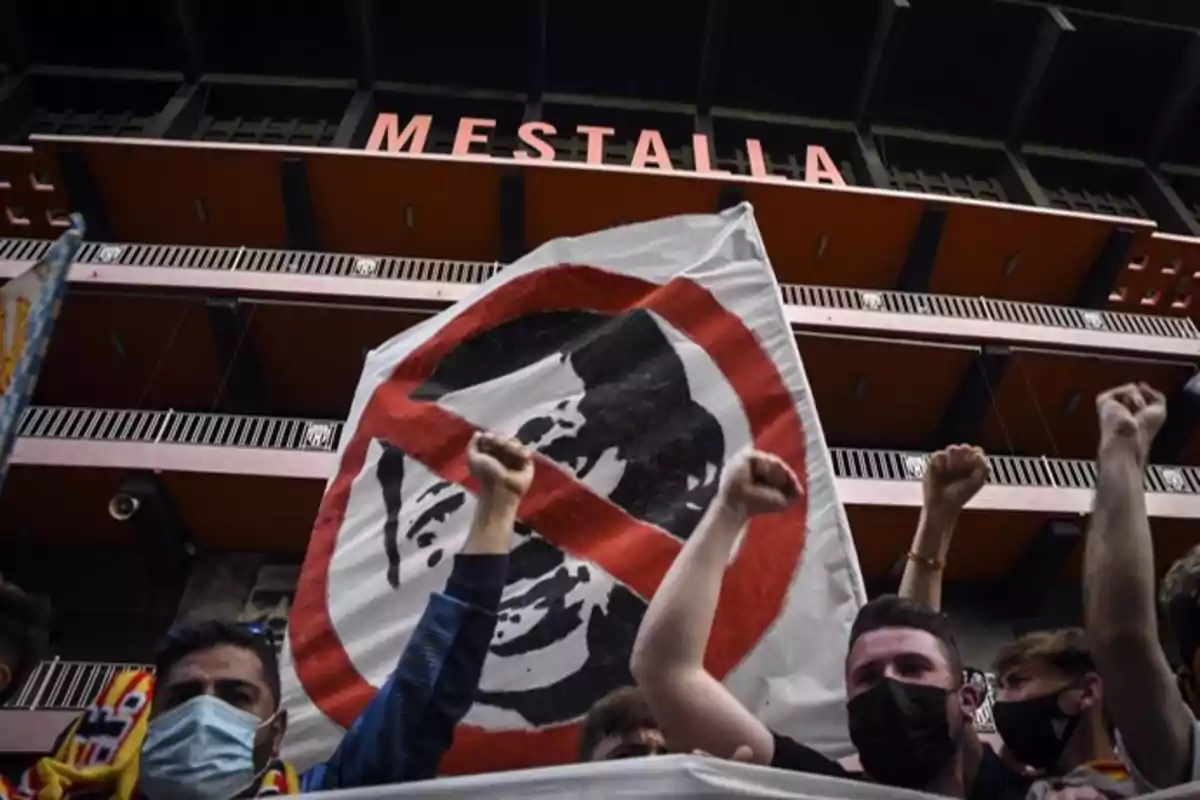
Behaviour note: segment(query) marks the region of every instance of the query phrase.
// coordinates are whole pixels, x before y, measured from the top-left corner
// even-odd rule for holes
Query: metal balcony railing
[[[77,710],[87,707],[112,677],[119,672],[132,669],[154,670],[152,666],[132,663],[90,662],[53,659],[40,662],[21,689],[4,704],[3,708],[7,710]]]
[[[23,413],[18,430],[18,436],[42,438],[169,444],[184,444],[281,450],[300,450],[335,451],[344,424],[337,421],[174,411],[122,410],[70,407],[31,406]]]
[[[783,284],[781,290],[785,304],[799,306],[976,320],[1173,338],[1200,339],[1200,332],[1191,319],[1057,306],[977,297],[912,293],[895,291]]]
[[[1089,460],[1042,457],[1010,456],[988,456],[990,469],[989,484],[1016,487],[1036,487],[1093,490],[1096,482],[1096,464]],[[928,455],[921,452],[856,448],[830,448],[836,477],[850,479],[919,481],[923,476]],[[1200,494],[1200,467],[1151,465],[1145,470],[1144,485],[1146,491],[1159,493]]]
[[[31,406],[23,413],[18,431],[21,437],[265,449],[274,450],[336,452],[345,423],[338,421],[173,411],[121,410],[73,407]],[[1091,460],[1001,455],[988,457],[992,485],[1092,490],[1096,484],[1096,468]],[[924,473],[928,453],[902,450],[831,447],[832,462],[836,477],[847,479],[919,481]],[[1149,493],[1200,494],[1200,467],[1152,465],[1146,470],[1144,486]]]
[[[129,244],[85,243],[77,257],[77,263],[218,271],[249,271],[267,274],[300,275],[465,284],[481,284],[504,267],[494,262],[406,258],[250,248]],[[1200,339],[1200,332],[1189,318],[1084,309],[975,297],[785,284],[780,287],[786,305],[976,320],[1185,339]],[[28,239],[0,239],[0,260],[34,262],[47,252],[49,241]]]
[[[67,661],[55,659],[41,662],[20,690],[3,705],[4,710],[80,710],[89,706],[109,680],[120,671],[135,669],[153,671],[153,666],[134,663]],[[994,730],[992,703],[995,693],[993,676],[988,675],[989,690],[986,700],[977,713],[976,724],[979,730],[989,732]]]

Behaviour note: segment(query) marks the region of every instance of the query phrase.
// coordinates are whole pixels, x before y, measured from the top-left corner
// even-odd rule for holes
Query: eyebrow
[[[244,689],[250,690],[257,696],[263,693],[263,689],[253,682],[235,678],[225,678],[212,681],[218,690]],[[202,689],[205,683],[202,679],[190,679],[167,684],[164,688],[165,692],[169,694],[181,693],[185,691]]]

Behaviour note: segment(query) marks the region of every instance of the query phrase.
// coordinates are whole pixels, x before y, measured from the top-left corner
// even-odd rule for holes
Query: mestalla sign
[[[586,143],[586,163],[601,166],[618,164],[605,159],[605,140],[617,133],[613,127],[582,124],[561,132],[557,126],[544,121],[528,121],[517,128],[518,146],[511,157],[518,161],[556,161],[560,155],[552,142],[558,136],[580,136]],[[377,118],[366,146],[367,151],[424,153],[433,121],[432,115],[413,115],[402,128],[397,114],[381,113]],[[640,169],[676,172],[663,136],[657,129],[641,129],[629,162],[618,165]],[[494,157],[483,151],[497,127],[496,119],[464,117],[458,120],[451,152],[457,156]],[[818,145],[808,145],[806,149],[804,182],[845,185],[845,181],[826,149]],[[732,173],[713,167],[709,140],[706,134],[693,133],[691,137],[692,172],[718,176]],[[769,172],[761,143],[758,139],[746,138],[745,143],[749,176],[783,181],[788,179]]]

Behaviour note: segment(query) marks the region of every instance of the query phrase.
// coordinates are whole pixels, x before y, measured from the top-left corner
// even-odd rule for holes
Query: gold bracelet
[[[907,554],[907,559],[913,562],[935,570],[942,570],[945,565],[943,561],[929,558],[921,555],[910,550]]]

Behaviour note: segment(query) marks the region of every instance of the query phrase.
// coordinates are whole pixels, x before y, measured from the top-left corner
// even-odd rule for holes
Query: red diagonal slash
[[[777,454],[790,464],[807,488],[804,430],[790,394],[775,365],[753,333],[709,292],[686,278],[663,285],[586,266],[562,265],[526,274],[501,285],[460,314],[410,354],[373,393],[342,455],[337,474],[322,502],[299,583],[289,628],[294,664],[304,690],[324,714],[348,728],[377,691],[357,671],[338,636],[327,605],[328,573],[355,477],[362,471],[371,439],[387,439],[446,480],[471,489],[464,449],[476,427],[435,404],[413,401],[410,394],[459,343],[503,323],[537,311],[582,310],[614,315],[636,307],[654,312],[706,351],[740,398],[757,448]],[[643,597],[651,597],[681,546],[678,541],[654,526],[640,522],[539,455],[534,482],[520,509],[520,518],[564,551],[596,564]],[[803,552],[808,502],[804,499],[786,512],[754,520],[735,561],[727,569],[705,663],[717,678],[723,678],[756,644],[780,612]],[[576,733],[572,724],[536,730],[492,731],[461,725],[443,767],[448,772],[478,771],[561,762],[571,759]]]

